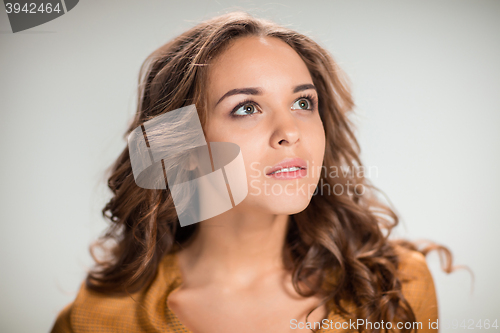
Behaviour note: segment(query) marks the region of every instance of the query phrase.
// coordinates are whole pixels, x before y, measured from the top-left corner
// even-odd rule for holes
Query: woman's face
[[[300,212],[306,208],[318,183],[320,174],[318,170],[322,166],[325,148],[325,135],[323,126],[318,110],[318,95],[307,67],[298,54],[287,44],[278,38],[266,37],[244,37],[236,40],[210,64],[207,88],[208,114],[205,130],[207,142],[234,142],[241,148],[247,174],[248,196],[235,209],[249,210],[257,209],[261,212],[268,212],[272,214],[292,214]],[[274,174],[268,174],[277,169],[282,169]]]

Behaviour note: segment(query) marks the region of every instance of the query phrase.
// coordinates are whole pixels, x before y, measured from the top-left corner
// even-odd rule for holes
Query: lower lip
[[[284,180],[297,179],[305,177],[307,174],[307,169],[299,169],[301,170],[291,171],[286,172],[274,173],[266,176],[276,179],[280,180]]]

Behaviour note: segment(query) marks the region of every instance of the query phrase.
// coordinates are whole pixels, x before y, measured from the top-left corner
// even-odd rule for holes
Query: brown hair
[[[346,300],[356,305],[356,312],[349,314],[371,321],[415,321],[415,315],[401,291],[402,283],[397,275],[399,261],[395,243],[416,251],[416,245],[407,241],[389,241],[390,231],[399,223],[396,214],[375,195],[376,190],[360,172],[350,172],[333,178],[321,173],[320,183],[334,187],[337,183],[347,190],[338,195],[314,194],[306,210],[291,216],[287,232],[283,259],[286,267],[292,272],[294,287],[302,296],[323,295],[330,312],[335,309],[345,314],[350,313],[340,304]],[[125,135],[148,120],[166,112],[195,103],[203,126],[205,126],[207,109],[203,91],[207,78],[207,65],[235,39],[247,36],[265,36],[279,38],[292,47],[301,57],[309,69],[319,97],[319,110],[326,134],[326,146],[323,167],[347,167],[351,170],[360,170],[359,146],[352,130],[352,125],[347,116],[354,106],[347,79],[329,53],[310,38],[291,30],[241,12],[233,12],[202,22],[156,50],[146,60],[140,70],[137,112]],[[134,180],[127,146],[114,164],[108,185],[114,195],[101,212],[111,223],[108,230],[90,250],[98,265],[86,277],[87,288],[104,293],[120,293],[140,290],[151,282],[163,255],[177,251],[177,245],[189,241],[197,229],[197,224],[180,228],[170,190],[149,190],[138,187]],[[108,251],[108,259],[98,260],[92,250],[97,246],[103,246],[108,240],[116,242]],[[425,255],[430,249],[437,249],[449,259],[443,266],[448,273],[452,270],[450,252],[442,246],[433,245],[420,251]],[[366,190],[362,194],[354,188],[361,184]],[[336,276],[332,283],[327,282],[329,274]],[[299,285],[307,285],[307,290],[300,289]]]

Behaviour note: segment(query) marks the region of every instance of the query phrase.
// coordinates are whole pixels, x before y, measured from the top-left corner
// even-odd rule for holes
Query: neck
[[[179,252],[178,256],[185,283],[197,283],[232,280],[244,284],[250,283],[255,279],[273,272],[283,272],[282,255],[289,215],[274,215],[255,212],[241,211],[237,209],[232,209],[216,217],[200,222],[198,231],[191,242]]]

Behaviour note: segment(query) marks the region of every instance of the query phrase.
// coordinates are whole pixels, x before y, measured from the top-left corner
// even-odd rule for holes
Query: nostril
[[[285,141],[287,140],[283,139],[281,140],[280,140],[278,144],[280,144],[281,145],[283,141],[287,142]]]

